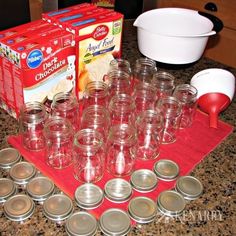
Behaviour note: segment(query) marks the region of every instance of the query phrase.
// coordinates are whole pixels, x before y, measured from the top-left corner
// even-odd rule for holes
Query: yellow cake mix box
[[[76,92],[79,99],[83,98],[83,93],[88,82],[97,80],[107,82],[105,78],[109,68],[110,61],[116,58],[121,56],[122,29],[123,27],[123,15],[117,12],[113,11],[106,12],[107,13],[93,17],[84,18],[67,26],[67,30],[75,34],[76,38],[76,71],[77,75]]]

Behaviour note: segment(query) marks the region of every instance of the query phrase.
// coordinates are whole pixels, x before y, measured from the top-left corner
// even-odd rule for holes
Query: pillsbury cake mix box
[[[53,97],[56,93],[63,92],[73,92],[75,85],[75,44],[74,35],[64,30],[58,28],[58,31],[54,32],[54,33],[42,38],[42,37],[30,40],[24,43],[18,44],[12,47],[12,49],[14,56],[14,61],[12,71],[14,78],[13,84],[15,100],[15,111],[18,116],[20,107],[26,102],[37,101],[44,103],[49,107]]]
[[[3,41],[9,38],[16,37],[26,32],[31,32],[31,33],[38,28],[40,28],[45,25],[49,25],[47,23],[42,20],[38,20],[31,22],[7,29],[0,32],[0,107],[4,108],[6,111],[8,108],[7,96],[10,99],[10,103],[13,103],[12,92],[11,94],[12,88],[11,84],[7,87],[6,88],[6,84],[4,89],[3,70],[2,62],[3,58],[8,54],[7,48],[2,45],[2,41]]]

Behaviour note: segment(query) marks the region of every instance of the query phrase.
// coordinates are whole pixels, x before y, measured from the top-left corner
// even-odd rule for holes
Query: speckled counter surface
[[[153,223],[142,225],[136,225],[128,235],[171,235],[205,235],[219,236],[226,235],[236,235],[236,134],[234,129],[233,133],[205,158],[190,174],[200,179],[204,187],[204,194],[198,199],[188,203],[183,216],[176,218],[166,218],[158,215]],[[16,235],[20,236],[35,235],[58,235],[56,236],[66,235],[63,225],[56,224],[44,217],[41,205],[36,204],[36,208],[32,217],[22,224],[10,221],[5,218],[3,211],[3,205],[0,205],[0,236]],[[173,73],[176,77],[176,83],[188,83],[193,75],[201,70],[208,68],[222,68],[227,69],[236,75],[236,69],[231,68],[203,57],[202,59],[193,65],[181,68],[171,68],[164,67],[165,70]],[[129,27],[125,27],[125,34],[123,38],[123,57],[129,60],[132,65],[140,55],[137,48],[135,28]],[[4,111],[0,110],[0,148],[7,147],[6,136],[17,133],[18,125],[16,120],[7,115]],[[229,108],[220,115],[219,118],[235,127],[236,122],[236,99],[235,97]],[[0,170],[0,177],[7,177],[7,172]],[[80,210],[78,209],[75,204],[75,210]],[[163,66],[158,65],[163,70]],[[99,231],[96,235],[101,235]]]

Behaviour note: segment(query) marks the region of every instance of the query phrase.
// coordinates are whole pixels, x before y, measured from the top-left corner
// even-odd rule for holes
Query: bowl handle
[[[198,14],[203,15],[201,16],[207,17],[211,22],[212,20],[212,22],[214,26],[212,30],[216,31],[217,33],[221,31],[223,29],[224,25],[222,21],[217,17],[211,14],[205,12],[199,11],[198,10]]]

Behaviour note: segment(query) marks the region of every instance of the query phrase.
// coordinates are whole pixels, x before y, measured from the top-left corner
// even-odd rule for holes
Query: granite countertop
[[[187,214],[177,218],[166,218],[159,216],[151,223],[143,225],[137,224],[128,235],[168,235],[166,236],[179,235],[236,235],[236,145],[236,134],[234,129],[233,133],[229,136],[200,163],[195,168],[191,173],[201,181],[204,187],[203,195],[198,199],[188,203],[186,209]],[[36,204],[36,208],[32,217],[23,224],[7,220],[3,212],[3,205],[0,205],[0,235],[4,236],[15,235],[21,236],[34,235],[58,235],[56,236],[66,235],[63,225],[59,225],[47,219],[44,215],[42,209],[42,205]],[[236,75],[236,69],[229,67],[206,58],[203,58],[190,66],[186,66],[181,68],[174,68],[158,65],[159,69],[169,71],[175,75],[177,84],[182,83],[188,83],[193,75],[201,70],[214,67],[227,69]],[[136,59],[141,56],[137,48],[136,31],[134,28],[125,26],[123,41],[123,58],[128,59],[132,65]],[[18,127],[17,121],[0,109],[0,149],[7,147],[6,136],[17,133]],[[220,116],[220,119],[235,127],[236,117],[236,97],[231,104]],[[6,177],[8,173],[0,169],[0,177]],[[101,235],[99,231],[96,235]]]

